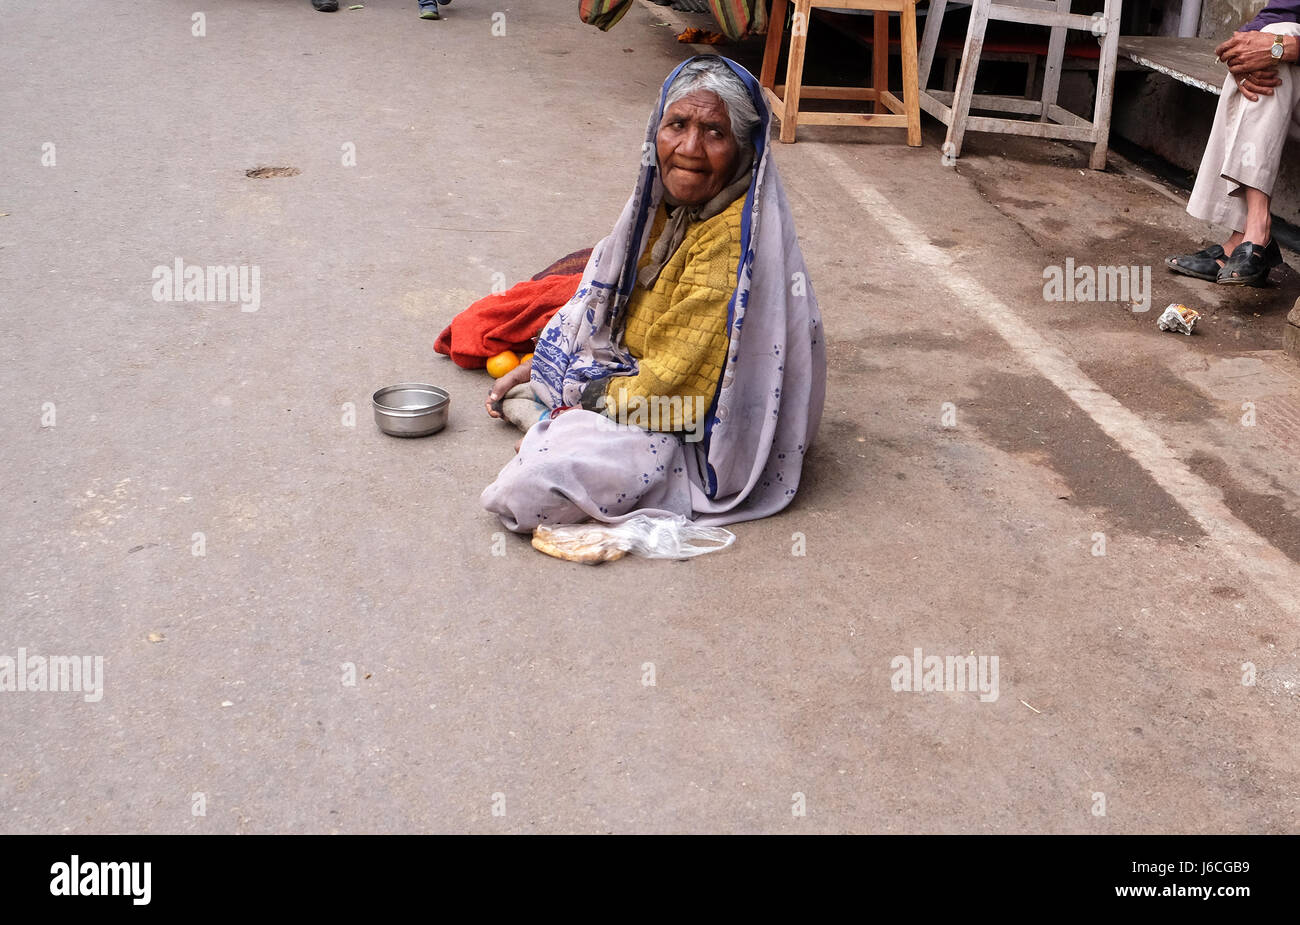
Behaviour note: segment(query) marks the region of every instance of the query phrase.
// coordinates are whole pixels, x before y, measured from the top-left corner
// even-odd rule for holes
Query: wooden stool
[[[921,143],[915,0],[794,0],[795,7],[785,85],[774,85],[789,0],[773,0],[760,80],[764,93],[781,123],[780,142],[794,143],[798,124],[848,125],[907,128],[907,145],[918,147]],[[868,88],[816,86],[802,86],[802,76],[808,27],[812,9],[818,7],[873,11],[874,32],[872,51],[873,86]],[[901,13],[902,102],[888,90],[888,14],[891,10]],[[873,101],[874,114],[834,112],[799,111],[802,98]]]
[[[998,132],[1092,143],[1090,168],[1105,169],[1120,27],[1121,0],[1105,0],[1104,11],[1099,17],[1071,13],[1071,0],[974,0],[954,93],[927,89],[947,0],[931,0],[920,52],[920,106],[949,127],[942,151],[946,163],[952,164],[960,154],[966,131]],[[1006,21],[1050,27],[1041,99],[974,94],[974,85],[988,20]],[[1082,30],[1096,36],[1101,43],[1094,112],[1091,122],[1056,104],[1068,30]],[[971,108],[1029,116],[1028,120],[969,115]]]

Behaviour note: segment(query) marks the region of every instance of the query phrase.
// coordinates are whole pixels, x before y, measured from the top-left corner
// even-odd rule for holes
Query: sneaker
[[[441,18],[440,14],[438,13],[436,0],[419,0],[420,13],[418,18],[429,20],[437,20]]]
[[[325,12],[333,12],[338,10],[338,4],[337,0],[312,0],[312,5],[316,11]]]

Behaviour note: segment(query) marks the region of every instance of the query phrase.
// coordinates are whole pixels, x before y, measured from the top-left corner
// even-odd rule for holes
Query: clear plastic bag
[[[727,548],[735,541],[735,535],[725,529],[699,526],[679,516],[656,516],[637,514],[618,524],[591,523],[553,527],[539,526],[534,531],[532,545],[540,551],[556,557],[590,564],[617,559],[628,553],[642,557],[660,559],[684,559]]]

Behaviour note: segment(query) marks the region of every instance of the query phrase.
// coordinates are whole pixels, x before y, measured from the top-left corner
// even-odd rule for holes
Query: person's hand
[[[1276,70],[1277,60],[1272,57],[1271,51],[1275,36],[1271,33],[1250,31],[1235,33],[1227,40],[1215,48],[1215,56],[1227,66],[1233,77],[1240,83],[1242,78],[1266,70]]]
[[[1260,95],[1266,96],[1273,95],[1275,87],[1281,85],[1281,79],[1275,68],[1255,72],[1240,78],[1238,85],[1243,95],[1252,102],[1258,101]]]
[[[495,381],[487,396],[485,407],[489,416],[495,418],[502,417],[497,405],[514,386],[530,380],[532,360],[526,362],[520,364],[508,373]]]

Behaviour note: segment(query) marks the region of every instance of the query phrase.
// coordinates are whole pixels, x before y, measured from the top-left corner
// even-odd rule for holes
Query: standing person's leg
[[[437,0],[418,0],[420,11],[419,18],[429,20],[440,20],[441,16],[438,11],[438,4]]]
[[[1277,69],[1281,82],[1271,95],[1260,95],[1257,101],[1247,100],[1231,75],[1226,79],[1187,211],[1195,217],[1217,225],[1225,225],[1233,232],[1221,247],[1217,245],[1195,254],[1165,259],[1170,270],[1204,279],[1217,279],[1219,269],[1242,244],[1250,243],[1273,252],[1269,199],[1279,168],[1283,147],[1300,102],[1300,81],[1296,80],[1295,65],[1283,64]],[[1270,32],[1300,35],[1300,24],[1282,23],[1268,26]]]

